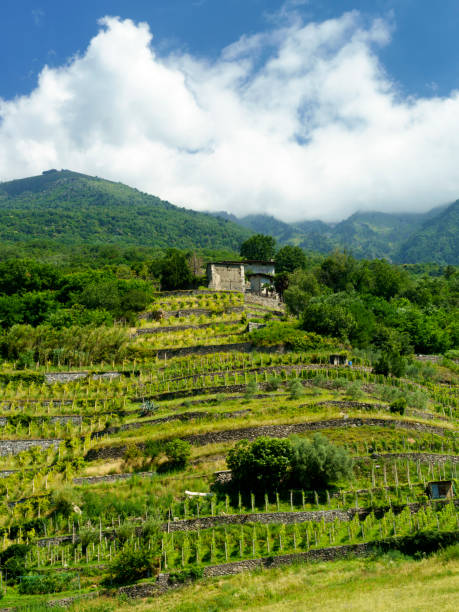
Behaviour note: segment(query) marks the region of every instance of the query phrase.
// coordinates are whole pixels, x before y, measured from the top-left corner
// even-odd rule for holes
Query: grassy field
[[[430,608],[450,612],[457,610],[459,603],[459,552],[457,547],[429,558],[420,560],[407,559],[397,553],[370,559],[351,560],[328,563],[313,563],[272,570],[266,570],[229,577],[209,579],[171,592],[159,598],[136,602],[124,602],[120,598],[116,603],[107,599],[77,605],[73,609],[88,612],[116,610],[123,612],[129,610],[140,612],[217,612],[227,610],[234,612],[278,612],[323,611],[328,610],[362,612],[374,611],[379,612],[395,611],[424,612]]]

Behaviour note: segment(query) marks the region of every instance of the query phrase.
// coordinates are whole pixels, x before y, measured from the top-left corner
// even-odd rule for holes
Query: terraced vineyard
[[[32,370],[15,370],[6,362],[1,370],[0,423],[3,429],[0,443],[1,537],[2,586],[5,608],[76,597],[80,609],[91,609],[92,598],[105,595],[105,609],[121,609],[120,597],[155,597],[146,609],[161,609],[161,595],[181,582],[300,562],[326,561],[369,555],[392,549],[405,550],[433,538],[444,544],[458,541],[457,499],[432,501],[425,495],[428,481],[456,480],[459,460],[457,429],[459,400],[456,374],[436,365],[437,380],[387,378],[372,373],[371,363],[345,346],[318,346],[306,352],[290,351],[286,345],[261,346],[248,329],[249,323],[266,324],[284,317],[278,303],[252,303],[239,294],[202,292],[159,295],[129,334],[128,358],[85,366],[73,365],[51,366],[45,359]],[[232,484],[225,457],[236,441],[266,436],[284,440],[295,434],[309,439],[318,432],[353,456],[353,478],[337,480],[326,490],[237,490]],[[127,576],[131,559],[148,558],[141,582]],[[330,354],[346,352],[353,366],[330,366]],[[390,404],[402,396],[408,402],[405,414],[391,412]],[[126,574],[123,587],[113,568],[124,560]],[[190,448],[190,458],[177,457],[178,450]]]

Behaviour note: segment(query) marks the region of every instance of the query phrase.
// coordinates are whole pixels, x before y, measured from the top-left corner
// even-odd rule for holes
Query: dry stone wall
[[[395,428],[400,428],[443,435],[447,431],[443,428],[433,426],[422,423],[416,422],[374,418],[372,419],[352,418],[333,419],[286,425],[269,425],[263,426],[242,428],[230,430],[210,432],[202,434],[189,435],[183,438],[192,444],[199,446],[230,441],[235,441],[245,439],[253,440],[260,436],[266,436],[278,438],[286,438],[293,434],[302,433],[308,431],[316,431],[327,429],[371,426]]]
[[[250,342],[243,342],[239,343],[233,343],[210,345],[197,345],[188,347],[161,349],[156,352],[156,356],[161,359],[167,359],[179,356],[194,355],[204,355],[216,353],[237,352],[248,353],[254,351],[266,353],[284,353],[286,348],[282,345],[277,345],[265,347],[261,346],[258,347]]]
[[[282,302],[278,299],[269,298],[255,295],[250,293],[244,293],[244,300],[246,304],[254,304],[270,309],[274,310],[279,309],[280,314],[284,314],[284,306]]]
[[[166,311],[167,310],[161,311],[161,318],[166,319],[177,317],[204,316],[212,316],[218,312],[219,315],[221,311],[217,311],[216,309],[202,308],[190,308],[188,309],[182,309]],[[226,306],[223,310],[224,314],[233,313],[240,313],[244,312],[244,306]],[[158,314],[155,310],[154,312],[147,312],[140,315],[138,320],[155,320],[158,318]]]
[[[367,556],[375,550],[375,543],[364,543],[352,545],[332,547],[312,550],[302,553],[298,553],[240,561],[204,567],[204,577],[211,577],[238,574],[247,571],[251,571],[264,568],[269,569],[302,562],[315,561],[331,561],[349,556]],[[169,579],[169,574],[159,574],[155,583],[141,583],[136,585],[121,587],[118,592],[130,598],[143,598],[162,594],[174,586]]]
[[[58,448],[59,443],[63,440],[53,439],[38,439],[34,440],[0,440],[0,456],[15,455],[34,447],[38,447],[45,449],[52,447]]]
[[[56,383],[63,384],[91,377],[93,380],[104,379],[112,380],[119,377],[123,374],[117,371],[96,373],[91,373],[87,371],[80,371],[76,372],[53,372],[45,373],[45,382],[48,384],[54,384]]]
[[[311,431],[317,431],[334,428],[362,427],[364,426],[377,427],[401,428],[415,431],[432,433],[443,435],[449,430],[417,422],[391,419],[383,419],[343,418],[282,425],[270,425],[254,427],[240,428],[189,435],[181,438],[195,445],[201,446],[245,439],[253,440],[261,436],[266,436],[278,438],[285,438],[291,435]],[[88,461],[102,459],[113,459],[123,457],[127,446],[121,446],[105,447],[90,449],[84,458]],[[138,444],[138,448],[143,448],[144,444]]]
[[[151,477],[155,476],[156,472],[133,472],[135,473],[119,474],[109,474],[104,476],[88,477],[79,477],[73,479],[73,484],[79,485],[84,484],[95,484],[102,483],[115,482],[121,480],[126,480],[135,477],[144,478]]]
[[[235,319],[228,321],[219,321],[208,323],[201,324],[197,325],[187,325],[165,326],[160,326],[152,328],[138,328],[135,335],[139,336],[143,334],[154,334],[172,332],[189,330],[193,330],[204,329],[213,327],[217,326],[231,326],[239,323],[241,319]]]

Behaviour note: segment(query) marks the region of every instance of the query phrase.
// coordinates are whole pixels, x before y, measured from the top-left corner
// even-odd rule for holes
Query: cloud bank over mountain
[[[287,221],[302,219],[339,220],[358,210],[424,211],[437,204],[459,198],[459,92],[454,90],[448,98],[404,98],[377,58],[380,46],[390,44],[390,25],[381,19],[366,23],[356,11],[323,23],[305,23],[296,17],[266,31],[244,37],[223,50],[217,59],[194,57],[179,50],[167,55],[157,54],[149,25],[107,16],[100,21],[100,29],[83,54],[74,57],[58,69],[43,68],[36,88],[30,95],[11,100],[0,100],[0,180],[8,180],[62,167],[123,182],[181,205],[200,210],[226,210],[238,215],[265,212]]]

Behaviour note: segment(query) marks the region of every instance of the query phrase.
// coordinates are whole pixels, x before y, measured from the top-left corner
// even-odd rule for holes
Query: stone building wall
[[[244,292],[245,288],[245,282],[244,267],[243,263],[211,263],[207,265],[207,275],[209,282],[209,289],[216,291],[227,290]]]

